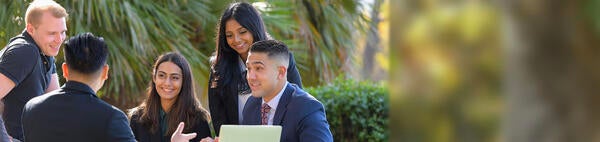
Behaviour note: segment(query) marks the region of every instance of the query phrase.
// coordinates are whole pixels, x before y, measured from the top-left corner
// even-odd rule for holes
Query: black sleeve
[[[29,73],[31,73],[37,62],[37,60],[33,60],[40,56],[38,49],[29,45],[25,44],[15,44],[17,45],[12,45],[6,49],[2,54],[0,58],[0,73],[1,73],[11,79],[16,85],[23,81]]]
[[[298,70],[296,66],[296,63],[292,53],[290,51],[289,67],[288,65],[287,76],[288,82],[293,83],[297,85],[301,88],[302,88],[302,82],[301,77]]]
[[[1,113],[0,115],[0,141],[10,141],[10,138],[6,130],[3,119],[2,118]]]
[[[139,137],[138,130],[139,127],[137,121],[139,120],[139,116],[140,115],[136,114],[139,110],[135,110],[136,112],[132,112],[133,114],[131,116],[129,123],[129,125],[131,129],[135,139],[138,141],[139,141]]]
[[[107,139],[108,141],[117,142],[134,142],[136,141],[134,137],[131,129],[129,125],[128,124],[127,118],[124,113],[119,110],[115,110],[112,115],[111,119],[108,125],[107,135]]]
[[[208,87],[208,93],[209,105],[210,113],[214,130],[217,135],[218,135],[220,131],[220,127],[226,119],[226,111],[224,110],[224,106],[223,97],[225,96],[220,95],[217,91],[218,88],[211,88],[211,86],[213,79],[213,73],[210,73]]]
[[[211,135],[209,125],[207,120],[206,120],[201,117],[199,117],[194,131],[197,134],[195,138],[190,141],[195,142],[197,142],[204,138],[212,136]]]

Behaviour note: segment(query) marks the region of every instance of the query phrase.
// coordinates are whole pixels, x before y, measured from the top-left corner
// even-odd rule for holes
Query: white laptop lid
[[[279,142],[281,135],[282,127],[277,125],[222,125],[220,129],[220,133],[219,140],[221,142]]]

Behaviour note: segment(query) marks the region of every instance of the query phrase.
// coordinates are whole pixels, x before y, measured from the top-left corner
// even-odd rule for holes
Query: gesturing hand
[[[182,132],[184,128],[184,122],[180,122],[180,123],[175,131],[171,137],[171,142],[189,142],[189,140],[194,138],[196,137],[196,133],[182,134]]]
[[[219,142],[219,137],[217,137],[213,140],[212,138],[208,137],[201,139],[201,141],[199,142]]]

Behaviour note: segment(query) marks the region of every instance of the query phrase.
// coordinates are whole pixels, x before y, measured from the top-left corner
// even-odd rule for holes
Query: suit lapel
[[[291,100],[292,96],[295,91],[295,88],[290,84],[288,84],[281,97],[277,106],[277,107],[274,118],[273,119],[273,124],[276,125],[280,125],[282,124],[282,120],[286,113],[288,104]]]
[[[261,124],[260,119],[260,109],[261,103],[262,98],[255,98],[251,96],[248,100],[245,106],[243,114],[244,116],[243,121],[244,122],[240,124],[247,125],[259,125]]]

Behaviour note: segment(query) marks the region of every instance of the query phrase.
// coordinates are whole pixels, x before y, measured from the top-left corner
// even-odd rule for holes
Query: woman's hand
[[[208,137],[201,139],[201,141],[199,142],[218,142],[219,140],[219,139],[217,136],[214,140],[210,137]]]
[[[175,131],[171,137],[171,142],[188,142],[192,139],[196,137],[196,133],[182,134],[182,132],[184,128],[184,122],[180,122],[180,123]]]

